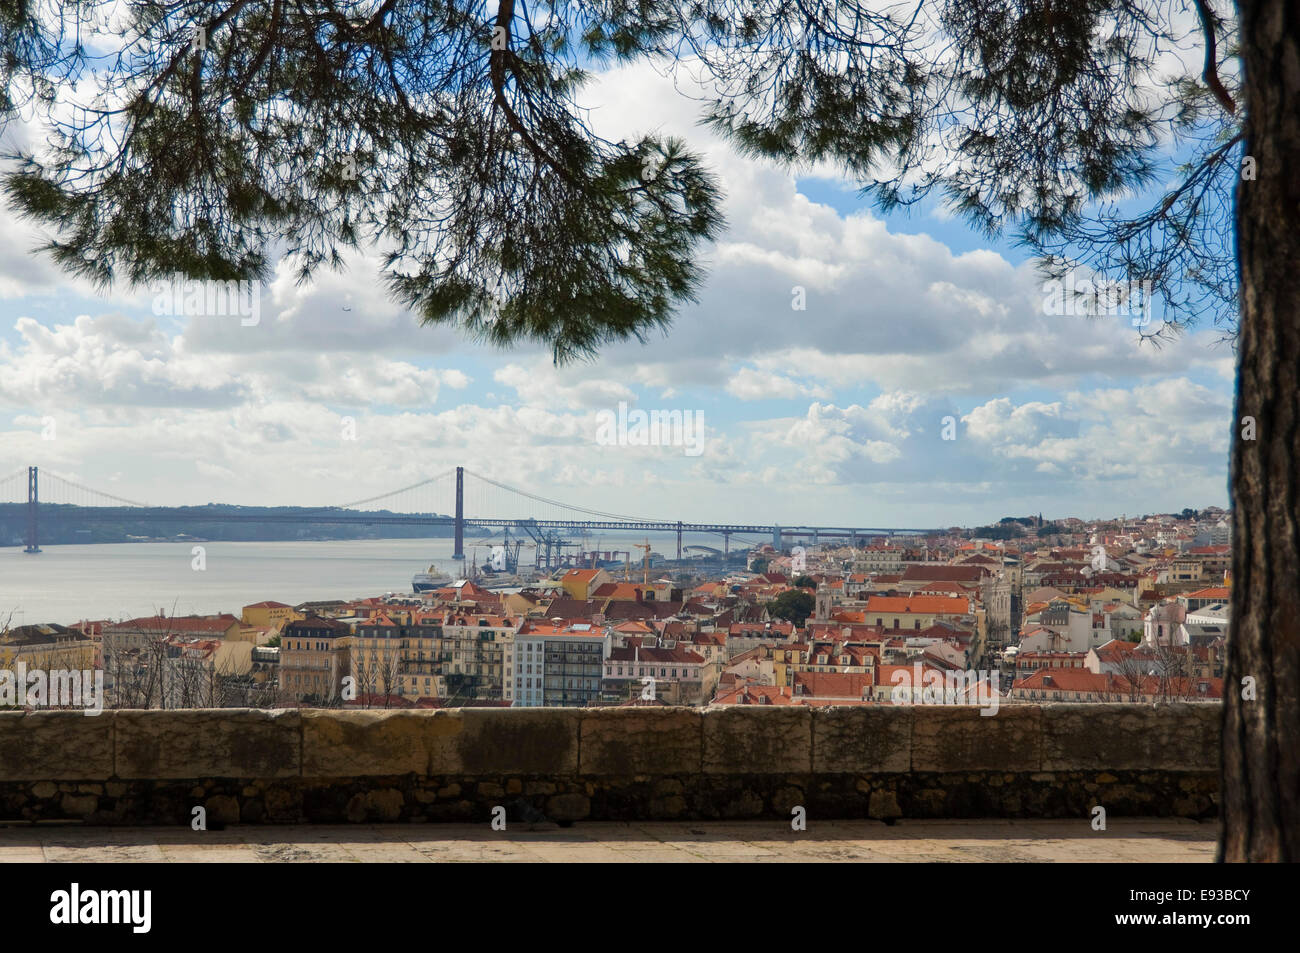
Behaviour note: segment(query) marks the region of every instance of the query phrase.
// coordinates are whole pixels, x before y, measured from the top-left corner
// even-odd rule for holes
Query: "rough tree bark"
[[[1231,596],[1232,624],[1225,689],[1222,771],[1222,824],[1218,858],[1227,861],[1300,861],[1300,447],[1300,4],[1293,0],[1239,0],[1241,44],[1245,76],[1246,152],[1257,161],[1257,180],[1238,184],[1237,233],[1241,299],[1237,405],[1232,437],[1233,573]],[[1254,678],[1255,699],[1242,698],[1245,678]],[[1254,440],[1248,430],[1247,416],[1255,419]]]

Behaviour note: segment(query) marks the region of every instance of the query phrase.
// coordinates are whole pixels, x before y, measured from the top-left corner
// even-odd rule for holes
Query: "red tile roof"
[[[908,613],[965,615],[970,613],[969,601],[965,598],[917,595],[898,597],[870,596],[865,610],[868,618],[874,613]]]
[[[902,582],[925,582],[934,581],[977,583],[989,572],[985,567],[977,565],[949,565],[913,564],[906,567],[902,576]]]
[[[800,671],[793,674],[794,696],[821,699],[861,699],[865,691],[873,686],[871,673],[841,673]]]
[[[1146,676],[1137,681],[1115,674],[1098,674],[1082,669],[1038,669],[1033,674],[1013,682],[1013,689],[1020,693],[1029,691],[1103,695],[1120,699],[1137,695],[1145,697],[1198,698],[1222,698],[1223,679],[1217,678],[1161,678],[1157,676]]]

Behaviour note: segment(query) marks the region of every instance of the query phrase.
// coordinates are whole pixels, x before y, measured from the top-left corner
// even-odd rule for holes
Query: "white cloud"
[[[694,125],[698,106],[679,95],[650,66],[635,66],[611,71],[591,95],[604,107],[596,111],[597,127],[622,137],[648,127],[678,134],[708,156],[726,191],[729,231],[706,255],[711,274],[698,305],[683,308],[668,338],[642,346],[625,343],[608,349],[604,366],[634,367],[660,388],[700,384],[700,355],[709,355],[714,386],[735,380],[719,376],[715,367],[739,362],[792,377],[804,377],[843,387],[870,384],[887,390],[922,389],[974,395],[1005,393],[1009,384],[1067,386],[1092,373],[1116,378],[1169,376],[1203,366],[1224,374],[1224,352],[1212,348],[1214,332],[1189,335],[1163,348],[1140,346],[1136,332],[1122,320],[1090,321],[1081,317],[1054,317],[1044,313],[1042,285],[1032,266],[1017,266],[988,249],[956,254],[930,236],[900,233],[867,212],[844,216],[799,194],[793,172],[736,155],[709,132]],[[807,311],[792,311],[792,288],[803,287]]]
[[[290,356],[281,351],[246,355],[197,352],[188,346],[189,331],[169,338],[152,318],[134,320],[118,313],[93,317],[83,314],[68,324],[44,325],[27,316],[16,321],[17,343],[0,342],[0,405],[80,410],[140,407],[178,408],[183,407],[232,408],[288,396],[334,406],[428,406],[437,401],[441,383],[460,390],[469,385],[469,377],[458,369],[423,368],[406,361],[392,360],[363,353],[333,352]]]
[[[527,364],[512,363],[494,372],[494,380],[514,390],[520,402],[529,405],[575,409],[595,409],[617,406],[618,402],[634,400],[636,395],[626,384],[604,377],[589,367],[577,366],[561,371],[545,358],[533,360]]]
[[[538,346],[503,353],[464,342],[447,329],[425,327],[386,296],[374,254],[351,255],[344,273],[324,272],[302,287],[282,262],[264,291],[260,324],[244,327],[237,318],[153,316],[148,292],[126,293],[52,316],[51,302],[89,291],[16,247],[33,236],[0,212],[9,241],[0,252],[0,302],[15,332],[0,342],[0,447],[0,472],[35,461],[127,496],[161,502],[333,503],[406,485],[461,464],[513,485],[608,511],[678,518],[934,525],[1088,506],[1093,513],[1157,509],[1176,490],[1182,504],[1224,503],[1233,360],[1208,331],[1160,349],[1140,348],[1126,323],[1046,315],[1036,275],[989,250],[958,254],[931,236],[902,234],[871,214],[842,215],[799,194],[794,173],[744,158],[695,124],[698,108],[645,66],[612,71],[591,92],[598,129],[616,138],[654,129],[684,136],[723,179],[730,230],[701,256],[710,273],[698,305],[684,308],[668,335],[610,347],[597,362],[557,369]],[[595,412],[623,402],[647,408],[709,408],[704,453],[691,459],[675,448],[602,447],[595,443]],[[807,401],[805,412],[755,420],[753,401]],[[58,440],[40,440],[41,419],[52,412],[59,422]],[[942,419],[959,419],[957,440],[942,440]],[[354,418],[356,441],[343,437],[343,416]],[[804,289],[806,311],[793,309],[795,285]]]
[[[747,367],[742,368],[730,377],[724,387],[727,393],[741,400],[747,401],[778,398],[812,397],[829,398],[830,394],[824,387],[800,383],[786,376],[774,373],[760,371]]]

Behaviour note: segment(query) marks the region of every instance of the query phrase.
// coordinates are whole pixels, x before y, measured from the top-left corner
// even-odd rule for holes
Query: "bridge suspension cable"
[[[322,511],[348,509],[387,498],[431,484],[454,474],[454,470],[448,470],[436,476],[422,480],[413,484],[375,496],[347,503],[321,508]]]
[[[601,517],[610,520],[630,522],[654,522],[667,523],[672,521],[615,514],[582,507],[554,500],[524,491],[488,478],[466,468],[465,473],[474,477],[479,480],[520,496],[539,502],[584,514]]]
[[[48,470],[43,470],[41,476],[45,479],[54,480],[81,491],[106,498],[125,505],[143,508],[154,508],[152,504],[143,503],[126,499],[109,493],[88,487]]]

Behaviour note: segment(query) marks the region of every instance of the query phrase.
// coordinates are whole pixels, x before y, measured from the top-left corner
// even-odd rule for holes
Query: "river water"
[[[203,542],[205,569],[195,570],[191,541],[49,546],[39,555],[25,554],[20,547],[0,547],[0,624],[12,613],[13,625],[49,622],[68,624],[83,619],[120,619],[152,614],[160,610],[176,614],[229,612],[237,616],[244,605],[269,599],[293,605],[308,600],[343,599],[411,591],[411,576],[432,564],[455,577],[461,565],[451,559],[453,541],[448,539],[362,540],[293,542]],[[634,564],[641,556],[632,546],[645,537],[621,532],[591,540],[588,549],[631,551]],[[466,538],[466,556],[487,562],[493,540]],[[655,550],[671,558],[675,555],[676,535],[650,535],[649,541]],[[719,548],[722,541],[710,535],[683,540]],[[520,561],[531,564],[531,550],[524,548]]]

